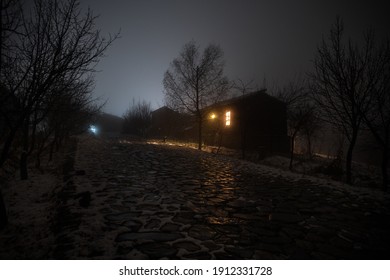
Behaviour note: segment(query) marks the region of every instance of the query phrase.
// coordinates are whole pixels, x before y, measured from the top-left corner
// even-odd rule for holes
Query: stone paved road
[[[63,258],[148,259],[361,259],[390,259],[390,223],[389,196],[385,197],[379,192],[350,190],[337,184],[296,175],[256,164],[185,148],[169,146],[85,138],[80,141],[75,165],[76,173],[68,183],[75,185],[77,193],[91,192],[91,203],[86,207],[81,207],[78,200],[71,200],[67,202],[72,210],[71,216],[79,216],[78,228],[64,225],[61,229],[69,244],[61,244]]]

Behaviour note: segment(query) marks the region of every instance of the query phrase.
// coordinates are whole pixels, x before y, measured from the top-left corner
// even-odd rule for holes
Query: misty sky
[[[253,87],[261,87],[265,78],[268,84],[281,83],[309,70],[317,45],[327,33],[337,14],[343,18],[346,30],[353,38],[358,37],[370,26],[375,29],[379,36],[388,36],[389,32],[385,27],[388,21],[387,1],[348,1],[338,0],[316,1],[312,0],[278,1],[256,1],[246,0],[228,1],[210,0],[206,1],[138,0],[80,0],[84,8],[89,7],[100,16],[96,26],[101,29],[103,34],[114,33],[121,29],[121,38],[115,42],[98,65],[94,95],[108,101],[104,109],[105,112],[120,116],[125,112],[133,98],[150,102],[154,110],[163,105],[163,76],[170,63],[180,52],[183,45],[191,40],[195,40],[202,48],[211,43],[219,44],[223,49],[226,63],[225,72],[230,79],[254,80]]]

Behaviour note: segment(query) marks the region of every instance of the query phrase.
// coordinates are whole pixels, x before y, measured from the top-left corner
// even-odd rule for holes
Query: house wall
[[[212,145],[219,145],[231,148],[249,150],[263,150],[269,153],[288,152],[287,126],[286,119],[286,109],[284,104],[265,94],[259,94],[240,99],[230,103],[209,108],[207,115],[214,113],[218,116],[214,119],[207,118],[205,124],[205,144]],[[231,126],[225,126],[225,115],[226,111],[231,111]]]
[[[150,130],[150,136],[157,138],[180,139],[184,140],[185,139],[193,138],[194,131],[195,129],[191,118],[187,115],[176,112],[172,110],[167,107],[163,107],[152,112],[152,124]]]

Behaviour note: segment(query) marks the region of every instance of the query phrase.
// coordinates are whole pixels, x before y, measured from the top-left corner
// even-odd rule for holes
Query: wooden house
[[[187,140],[191,141],[194,137],[193,132],[194,131],[193,122],[191,116],[177,112],[173,110],[166,106],[164,106],[152,112],[152,118],[150,130],[150,136],[156,138],[164,139],[166,138],[170,139]]]
[[[204,109],[204,122],[203,137],[205,145],[220,146],[237,149],[244,151],[249,150],[254,150],[264,155],[278,153],[286,153],[289,149],[289,143],[287,133],[286,107],[285,103],[267,94],[265,90],[255,92],[240,96],[215,104]]]

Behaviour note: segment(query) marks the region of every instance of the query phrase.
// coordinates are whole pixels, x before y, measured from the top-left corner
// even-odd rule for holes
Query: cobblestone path
[[[76,191],[80,194],[91,192],[91,203],[83,206],[82,199],[73,201],[72,215],[82,216],[79,230],[65,228],[64,233],[78,245],[65,252],[64,258],[147,259],[362,259],[390,259],[390,224],[389,197],[369,190],[355,190],[327,181],[306,177],[235,159],[173,146],[90,139],[80,140],[75,165],[75,175],[70,179],[76,186]]]

